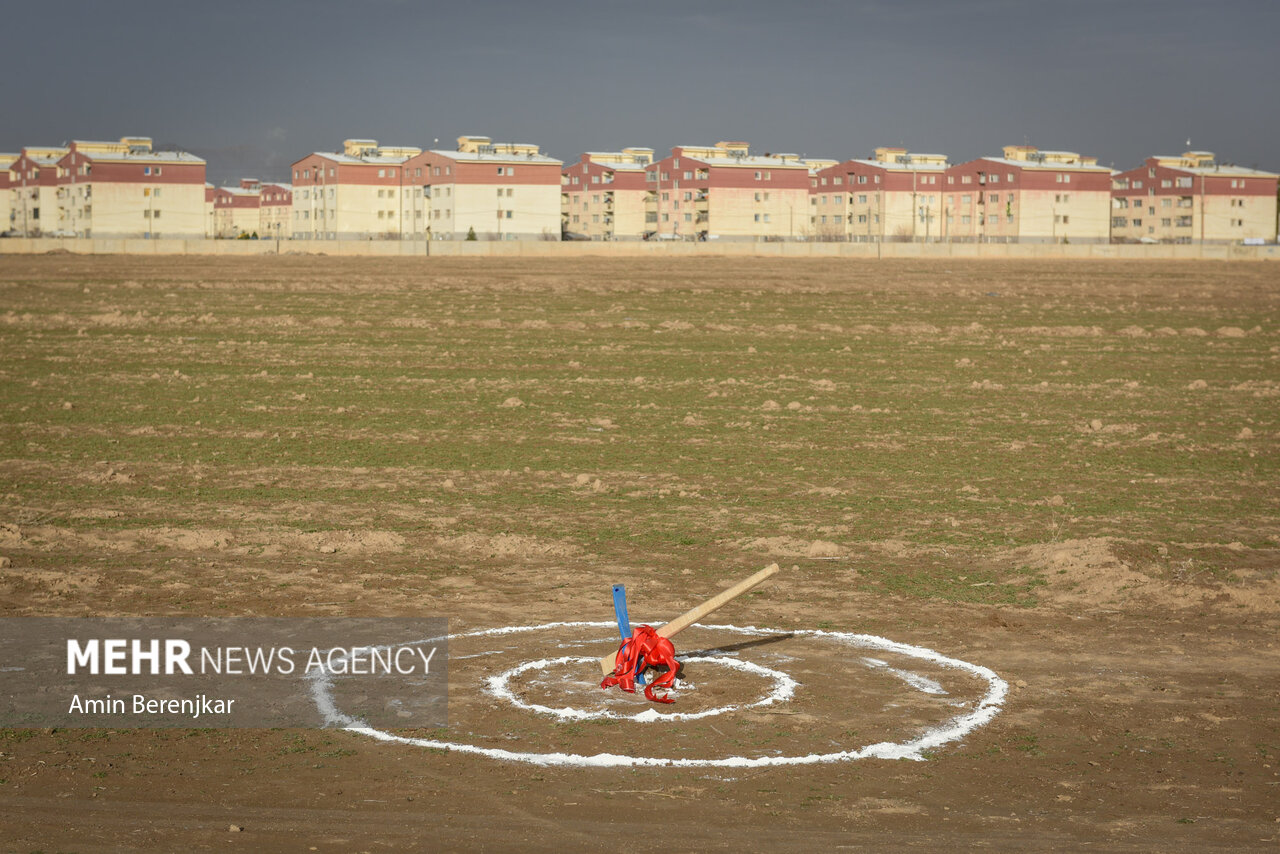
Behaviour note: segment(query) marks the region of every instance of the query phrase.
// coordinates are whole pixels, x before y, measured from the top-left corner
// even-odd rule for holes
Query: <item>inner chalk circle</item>
[[[601,753],[589,755],[558,752],[527,752],[433,739],[403,736],[370,727],[338,709],[332,693],[332,676],[321,670],[309,676],[311,695],[326,724],[382,741],[483,756],[490,758],[546,766],[577,767],[711,767],[750,768],[806,765],[859,760],[868,758],[925,760],[925,752],[957,741],[992,720],[1000,711],[1008,692],[1008,684],[989,668],[944,655],[928,648],[901,643],[877,636],[824,630],[790,630],[789,634],[827,640],[856,648],[882,650],[922,660],[945,668],[963,671],[986,682],[987,690],[974,708],[927,729],[914,738],[900,742],[884,742],[832,752],[793,756],[670,758]],[[590,621],[567,621],[528,626],[509,626],[446,635],[418,642],[429,643],[467,637],[497,636],[567,628],[615,628],[614,622]],[[701,625],[705,629],[761,636],[774,634],[776,630],[728,625]]]
[[[647,723],[658,721],[685,721],[711,717],[733,711],[761,707],[789,700],[794,694],[798,683],[785,673],[750,662],[718,656],[676,656],[679,661],[689,663],[713,663],[774,680],[772,690],[759,700],[749,703],[722,706],[691,713],[678,712],[660,713],[652,707],[636,714],[626,714],[605,710],[590,711],[569,707],[558,708],[525,701],[509,689],[509,683],[512,678],[532,670],[543,670],[558,665],[581,663],[598,664],[598,658],[568,656],[555,659],[546,659],[527,662],[487,679],[487,692],[522,709],[567,720],[613,719]]]

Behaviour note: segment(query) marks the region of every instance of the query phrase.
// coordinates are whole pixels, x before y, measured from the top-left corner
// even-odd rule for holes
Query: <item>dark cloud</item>
[[[391,144],[448,144],[462,132],[536,143],[553,156],[571,160],[584,150],[747,139],[757,149],[836,157],[863,156],[882,143],[944,153],[957,162],[1022,142],[1098,155],[1103,162],[1130,167],[1150,153],[1178,153],[1187,139],[1227,160],[1276,169],[1280,120],[1266,97],[1280,77],[1274,46],[1280,3],[1224,0],[1208,6],[1183,0],[1077,0],[1063,5],[1017,0],[850,0],[801,4],[742,0],[604,2],[303,2],[191,4],[123,1],[62,3],[55,17],[39,4],[23,4],[6,14],[6,65],[11,69],[0,148],[139,133],[182,146],[209,158],[211,179],[227,183],[244,174],[284,180],[290,163],[314,149],[333,150],[347,137],[373,137]]]

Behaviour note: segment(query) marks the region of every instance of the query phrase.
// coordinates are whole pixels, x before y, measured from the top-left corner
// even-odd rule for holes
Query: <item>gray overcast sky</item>
[[[673,145],[745,139],[755,152],[784,151],[841,159],[867,155],[879,144],[943,153],[958,163],[1018,142],[1097,155],[1102,163],[1129,168],[1151,153],[1181,153],[1187,140],[1229,162],[1280,169],[1279,0],[948,0],[848,0],[833,2],[543,0],[536,2],[349,0],[178,2],[9,3],[5,15],[5,98],[0,149],[138,134],[206,156],[211,180],[224,184],[243,174],[284,181],[291,162],[314,150],[335,150],[347,137],[373,137],[386,144],[450,147],[463,132],[534,144],[566,162],[586,151],[646,144],[664,153]]]

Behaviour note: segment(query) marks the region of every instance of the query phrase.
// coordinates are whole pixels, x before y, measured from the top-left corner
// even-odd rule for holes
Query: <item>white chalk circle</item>
[[[613,719],[647,723],[665,721],[689,721],[724,714],[728,712],[766,706],[790,700],[798,683],[787,674],[750,662],[718,656],[677,656],[681,662],[718,664],[732,669],[765,677],[773,681],[772,690],[757,701],[745,704],[727,705],[690,713],[678,712],[659,713],[653,706],[637,714],[622,714],[604,709],[586,710],[569,707],[557,708],[525,701],[508,688],[512,678],[528,671],[543,670],[559,665],[584,663],[596,666],[599,659],[592,657],[565,656],[561,658],[539,660],[525,663],[488,679],[487,690],[492,695],[523,709],[565,720]]]
[[[857,648],[879,650],[921,660],[944,668],[962,671],[983,680],[988,688],[973,709],[950,718],[905,741],[876,743],[837,751],[796,756],[728,756],[697,758],[671,758],[600,753],[590,755],[555,752],[525,752],[435,739],[403,736],[373,728],[339,710],[333,696],[332,675],[322,674],[311,677],[311,695],[326,723],[382,741],[451,751],[543,766],[582,767],[709,767],[750,768],[843,762],[870,758],[924,760],[926,752],[957,741],[992,720],[1000,712],[1009,686],[989,668],[944,655],[931,649],[900,643],[879,636],[822,630],[788,630],[786,634],[811,637]],[[576,621],[527,626],[511,626],[459,633],[420,641],[426,643],[470,637],[497,636],[569,628],[614,628],[613,622]],[[725,625],[702,625],[703,629],[759,636],[782,633],[771,629]]]

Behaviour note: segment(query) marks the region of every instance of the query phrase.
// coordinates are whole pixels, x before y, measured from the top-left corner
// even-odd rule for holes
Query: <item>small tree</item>
[[[477,238],[474,226],[469,228],[465,241],[477,241]]]

